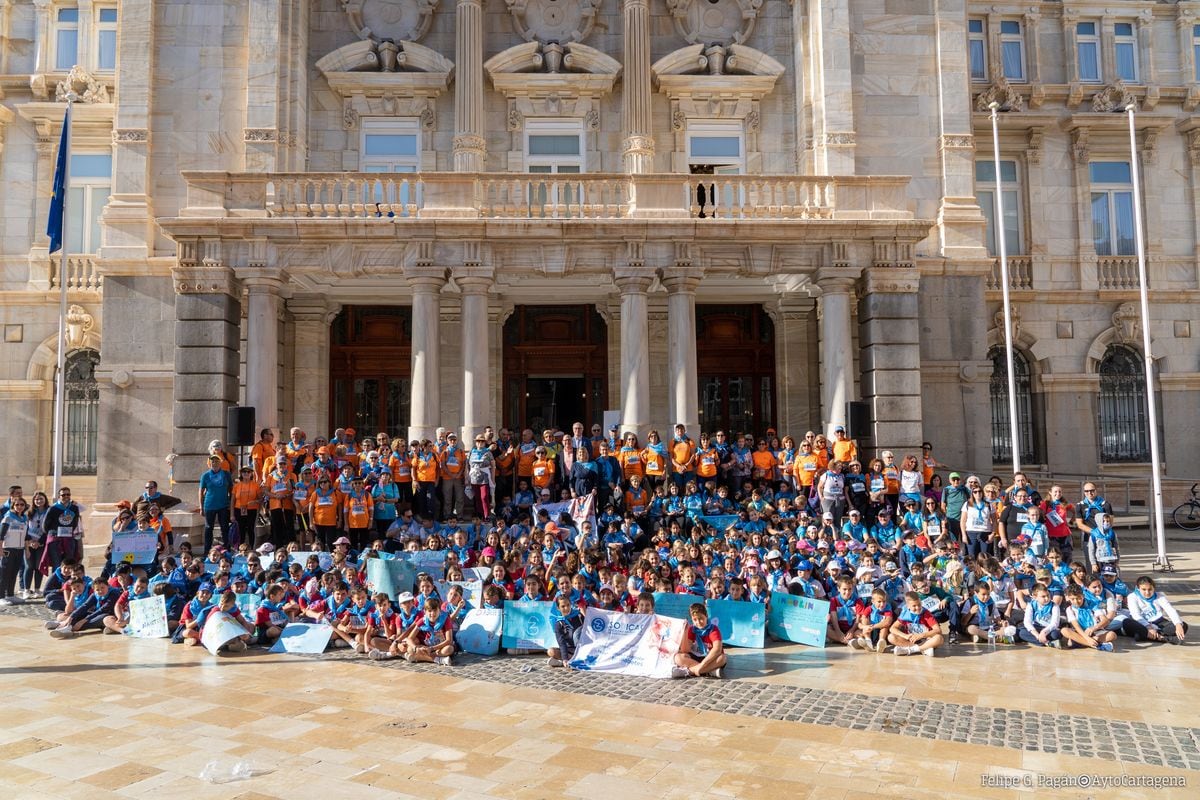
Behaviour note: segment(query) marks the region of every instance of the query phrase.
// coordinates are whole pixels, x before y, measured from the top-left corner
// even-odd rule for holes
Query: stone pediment
[[[343,97],[355,95],[370,96],[408,96],[435,97],[447,88],[454,72],[454,64],[438,52],[411,41],[396,42],[363,40],[341,47],[318,60],[316,66],[334,91]]]
[[[786,70],[782,64],[768,55],[748,46],[735,44],[728,46],[695,44],[676,50],[656,62],[651,68],[654,79],[660,91],[673,98],[684,96],[709,96],[758,100],[772,91],[778,79]]]
[[[485,62],[484,67],[496,89],[510,98],[521,96],[597,97],[609,94],[622,69],[619,62],[598,50],[579,43],[547,44],[531,41],[506,49]]]

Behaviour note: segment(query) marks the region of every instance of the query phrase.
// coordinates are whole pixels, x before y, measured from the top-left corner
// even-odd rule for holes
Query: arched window
[[[1150,460],[1147,414],[1145,399],[1145,375],[1140,355],[1130,347],[1123,345],[1109,345],[1099,366],[1099,414],[1100,459],[1102,463],[1123,462],[1146,462]]]
[[[65,406],[66,434],[64,443],[63,474],[74,475],[96,475],[96,461],[98,422],[99,395],[95,372],[101,356],[95,349],[81,349],[68,354],[65,363]]]
[[[990,390],[992,459],[995,463],[1010,462],[1012,457],[1011,429],[1009,419],[1007,368],[1004,348],[998,345],[991,348],[988,353],[993,365]],[[1035,407],[1032,391],[1031,371],[1028,360],[1020,350],[1013,349],[1013,359],[1017,416],[1020,441],[1020,459],[1024,464],[1037,462],[1037,450]]]

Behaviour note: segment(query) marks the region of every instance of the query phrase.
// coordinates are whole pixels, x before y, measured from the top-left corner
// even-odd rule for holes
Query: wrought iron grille
[[[99,394],[95,373],[101,355],[95,350],[83,349],[68,354],[65,363],[65,433],[63,466],[62,473],[68,475],[92,475],[96,474],[98,427]]]
[[[1009,419],[1007,368],[1004,349],[1000,346],[994,346],[988,351],[993,367],[990,383],[992,461],[999,463],[1010,461],[1012,457],[1011,429]],[[1035,463],[1037,452],[1035,435],[1036,431],[1030,367],[1026,358],[1022,352],[1014,349],[1013,355],[1018,429],[1020,438],[1020,460],[1025,463]]]
[[[1125,345],[1112,345],[1107,349],[1099,367],[1099,415],[1100,460],[1105,463],[1122,462],[1146,462],[1150,460],[1147,412],[1145,401],[1145,377],[1140,355]]]

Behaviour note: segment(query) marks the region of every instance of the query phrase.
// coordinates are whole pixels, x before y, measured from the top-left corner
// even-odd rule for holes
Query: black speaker
[[[858,439],[869,438],[871,434],[870,425],[870,408],[868,403],[860,401],[851,401],[847,403],[848,437]]]
[[[229,446],[251,446],[256,443],[255,434],[255,407],[229,406],[227,410],[225,444]]]

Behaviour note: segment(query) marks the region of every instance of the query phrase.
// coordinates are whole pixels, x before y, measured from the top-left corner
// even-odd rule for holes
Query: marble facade
[[[29,432],[0,444],[10,479],[32,485],[48,471],[58,268],[47,256],[44,223],[63,108],[56,89],[72,79],[84,93],[74,125],[76,150],[111,153],[114,174],[95,252],[70,258],[69,297],[95,320],[89,339],[101,353],[98,496],[121,496],[148,473],[163,479],[163,455],[176,451],[178,479],[196,475],[208,440],[222,437],[225,405],[255,404],[260,424],[328,431],[330,321],[347,304],[386,303],[412,307],[411,433],[443,424],[470,430],[497,421],[503,386],[502,326],[513,307],[539,297],[595,304],[608,323],[608,403],[632,429],[697,421],[695,307],[715,303],[761,303],[775,322],[777,428],[795,433],[844,421],[847,399],[870,404],[872,444],[906,451],[928,438],[946,464],[992,471],[988,346],[995,344],[999,291],[977,195],[975,161],[990,155],[986,99],[999,96],[1012,110],[1001,118],[1002,157],[1019,163],[1023,241],[1013,284],[1022,348],[1032,362],[1047,467],[1074,472],[1097,468],[1097,360],[1117,334],[1114,311],[1137,296],[1119,259],[1096,255],[1091,236],[1088,159],[1121,157],[1123,117],[1102,110],[1122,98],[1113,73],[1116,22],[1136,25],[1142,80],[1123,87],[1138,101],[1155,353],[1159,359],[1168,474],[1184,476],[1200,456],[1200,348],[1192,337],[1200,278],[1196,225],[1200,209],[1200,91],[1192,42],[1199,3],[975,3],[957,0],[269,0],[122,0],[114,70],[100,70],[96,40],[103,0],[0,2],[1,296],[0,396],[5,399],[5,428]],[[546,119],[579,125],[581,177],[545,176],[549,202],[530,210],[526,136]],[[362,173],[363,127],[379,120],[411,122],[419,143],[413,175]],[[741,140],[740,175],[689,176],[689,132],[714,122]],[[968,20],[982,20],[992,77],[1000,75],[1005,21],[1021,23],[1024,80],[971,80]],[[1075,56],[1077,21],[1095,18],[1107,70],[1098,84],[1081,81]],[[77,7],[79,74],[57,69],[58,11]],[[715,217],[695,200],[701,184],[720,185]]]

